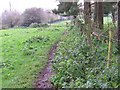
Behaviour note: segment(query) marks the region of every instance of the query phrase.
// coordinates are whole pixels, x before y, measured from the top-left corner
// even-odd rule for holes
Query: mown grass
[[[2,73],[0,72],[0,77],[2,77],[2,88],[22,88],[26,87],[29,88],[33,87],[33,84],[36,79],[36,77],[38,74],[46,64],[46,63],[48,59],[48,53],[52,45],[60,38],[66,27],[65,26],[64,22],[55,25],[59,25],[56,27],[54,27],[54,25],[49,26],[51,27],[43,28],[28,28],[20,29],[22,28],[17,29],[3,30],[0,31],[0,40],[2,40],[2,42],[0,45],[1,49],[0,56],[2,56],[0,62],[2,62],[0,65],[0,71],[2,70]]]

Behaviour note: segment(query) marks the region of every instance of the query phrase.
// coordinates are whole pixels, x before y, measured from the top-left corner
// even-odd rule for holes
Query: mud
[[[40,74],[39,75],[37,80],[35,84],[35,88],[39,88],[37,89],[42,88],[40,89],[47,88],[53,88],[53,86],[50,81],[50,77],[53,75],[52,66],[51,64],[53,63],[51,63],[53,58],[54,58],[55,54],[56,51],[58,46],[58,42],[56,42],[52,47],[49,52],[48,56],[48,60],[47,64]]]

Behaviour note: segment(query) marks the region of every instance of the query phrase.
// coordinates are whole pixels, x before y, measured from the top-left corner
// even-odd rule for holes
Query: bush
[[[87,44],[86,36],[80,33],[76,30],[77,31],[70,30],[68,36],[62,37],[63,38],[59,44],[59,49],[58,47],[56,55],[52,62],[53,64],[53,70],[54,70],[56,74],[51,78],[51,81],[55,87],[60,88],[116,88],[119,86],[118,81],[119,80],[118,73],[118,66],[116,62],[116,57],[114,53],[112,53],[113,59],[109,68],[106,67],[106,62],[107,50],[108,48],[107,44],[100,42],[95,38],[93,36],[93,46],[94,44],[92,51],[90,48]],[[113,45],[113,51],[116,52],[115,47],[115,45]]]
[[[41,24],[38,25],[41,27],[48,27],[49,25],[45,23]]]
[[[34,28],[40,27],[41,26],[37,23],[31,23],[29,27]]]
[[[32,25],[31,23],[29,27],[34,28],[44,27],[48,27],[50,25],[42,23],[40,24],[36,23],[32,23]]]

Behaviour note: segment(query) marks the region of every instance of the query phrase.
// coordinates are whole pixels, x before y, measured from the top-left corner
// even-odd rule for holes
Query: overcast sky
[[[11,4],[12,9],[14,9],[20,12],[22,12],[27,8],[35,7],[39,7],[45,9],[52,9],[57,8],[57,6],[59,2],[55,0],[1,0],[0,3],[0,13],[4,11],[5,10],[9,10],[9,1]]]
[[[56,0],[1,0],[0,3],[0,15],[2,11],[3,12],[5,10],[9,10],[10,9],[9,6],[9,1],[11,3],[12,9],[14,9],[22,13],[26,8],[37,7],[45,9],[53,9],[58,7],[56,6],[60,3]],[[64,1],[74,1],[72,0],[61,0]],[[114,0],[106,0],[109,1],[116,1]],[[83,2],[83,0],[78,0],[81,2]],[[101,0],[96,0],[99,1]]]

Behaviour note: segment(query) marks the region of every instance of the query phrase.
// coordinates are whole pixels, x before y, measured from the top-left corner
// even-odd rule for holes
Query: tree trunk
[[[97,15],[98,19],[98,25],[100,29],[103,29],[103,1],[102,3],[103,0],[100,1],[102,2],[98,2],[97,5],[97,13],[98,17]]]
[[[120,57],[120,0],[118,3],[118,51]]]
[[[88,24],[89,23],[89,19],[91,19],[91,9],[90,0],[88,1],[90,2],[86,2],[86,0],[84,2],[84,14],[85,24]]]
[[[84,0],[84,18],[86,26],[86,33],[88,40],[88,44],[92,49],[92,45],[91,34],[91,29],[92,31],[91,26],[91,7],[90,0],[89,1],[87,0],[87,3],[86,0]]]
[[[95,2],[94,5],[95,5],[94,8],[94,21],[96,24],[97,20],[97,15],[98,17],[97,12],[97,2]]]
[[[120,0],[118,3],[118,67],[120,64]],[[120,73],[118,73],[118,78],[120,78]],[[120,82],[120,79],[117,81]]]
[[[112,11],[112,20],[114,24],[115,22],[115,13],[116,12]]]

